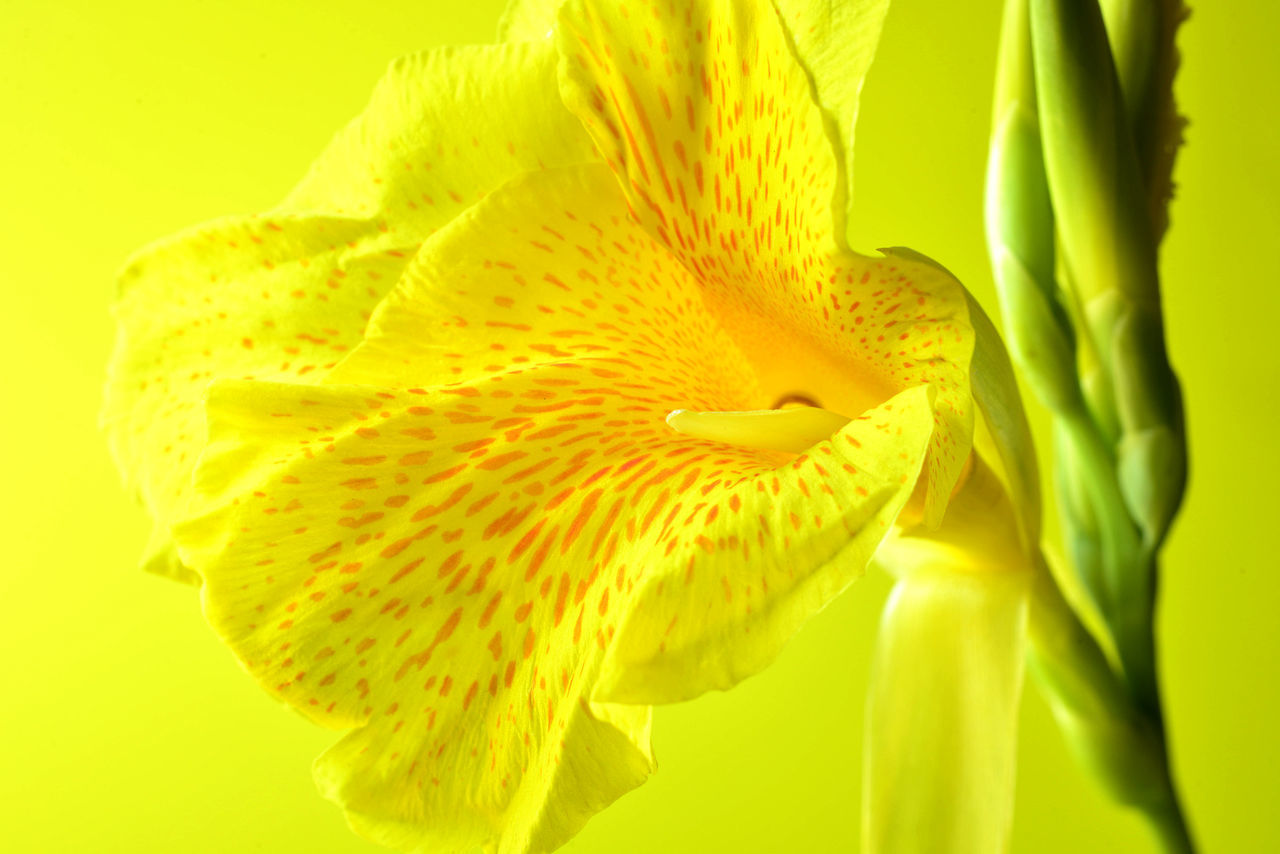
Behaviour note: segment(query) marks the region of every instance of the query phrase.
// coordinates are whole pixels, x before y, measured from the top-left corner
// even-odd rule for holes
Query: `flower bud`
[[[1159,305],[1154,246],[1143,193],[1143,181],[1102,16],[1096,3],[1073,0],[1032,0],[1030,7],[1036,86],[1045,165],[1064,256],[1083,303],[1109,290],[1119,291],[1136,304]],[[1107,330],[1092,330],[1097,341],[1108,339]]]
[[[1079,386],[1075,371],[1074,345],[1069,330],[1055,313],[1042,287],[1013,254],[1007,251],[996,250],[993,254],[993,269],[998,286],[1002,312],[1005,319],[1006,335],[1012,354],[1031,388],[1044,405],[1054,412],[1062,412],[1081,405]]]

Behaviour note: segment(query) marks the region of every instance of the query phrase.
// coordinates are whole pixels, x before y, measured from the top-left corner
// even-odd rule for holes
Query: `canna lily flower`
[[[116,457],[157,522],[147,561],[151,569],[200,583],[206,618],[262,687],[315,722],[347,733],[315,763],[316,781],[362,835],[405,851],[550,851],[651,772],[650,707],[728,687],[766,666],[800,625],[856,579],[890,531],[934,530],[972,469],[974,329],[965,292],[949,273],[908,253],[866,257],[846,246],[843,223],[846,128],[868,55],[830,70],[830,44],[814,35],[820,4],[756,2],[692,1],[648,6],[589,2],[518,4],[507,17],[508,44],[414,55],[395,64],[364,114],[340,134],[282,205],[265,216],[220,220],[143,250],[123,274],[106,421]],[[874,44],[878,16],[867,13],[847,44]]]

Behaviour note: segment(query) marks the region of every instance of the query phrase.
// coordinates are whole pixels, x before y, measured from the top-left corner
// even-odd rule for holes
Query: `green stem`
[[[1155,633],[1156,553],[1177,508],[1186,475],[1179,392],[1165,353],[1155,250],[1164,219],[1148,215],[1143,166],[1154,151],[1135,114],[1128,115],[1120,77],[1133,92],[1167,84],[1172,72],[1161,59],[1172,49],[1172,22],[1153,15],[1156,2],[1166,11],[1176,0],[1113,0],[1107,24],[1096,0],[1006,0],[987,184],[986,223],[995,275],[1013,354],[1028,384],[1055,416],[1056,467],[1064,529],[1080,584],[1068,588],[1098,634],[1092,635],[1042,564],[1037,575],[1030,614],[1030,664],[1073,752],[1116,801],[1142,811],[1169,852],[1192,852],[1193,844],[1172,782],[1157,674]],[[1107,34],[1110,25],[1121,48],[1119,76]],[[1063,258],[1055,265],[1055,236]],[[1056,270],[1066,278],[1060,292]]]
[[[1191,833],[1171,781],[1167,799],[1144,810],[1145,815],[1155,831],[1162,847],[1167,854],[1194,854],[1195,848]]]
[[[1030,665],[1069,745],[1079,761],[1094,774],[1116,801],[1137,808],[1154,828],[1168,854],[1195,852],[1192,839],[1171,777],[1165,729],[1159,715],[1141,707],[1122,680],[1113,672],[1103,651],[1064,598],[1042,557],[1036,568],[1029,615]]]

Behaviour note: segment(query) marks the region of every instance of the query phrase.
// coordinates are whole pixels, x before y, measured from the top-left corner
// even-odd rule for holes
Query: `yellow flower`
[[[860,67],[842,89],[821,68],[830,47],[812,34],[818,2],[780,4],[814,79],[797,61],[785,27],[768,2],[694,1],[651,6],[572,2],[559,11],[552,38],[427,53],[397,62],[362,116],[341,133],[287,200],[269,215],[216,222],[144,250],[124,273],[106,417],[115,454],[157,520],[150,567],[201,582],[206,617],[258,682],[317,723],[349,732],[316,762],[316,779],[362,835],[406,850],[550,850],[651,771],[650,706],[729,686],[767,665],[794,631],[857,577],[899,516],[937,524],[970,456],[973,409],[968,370],[975,339],[964,291],[946,272],[907,253],[868,258],[844,245],[844,159],[827,130],[849,126]],[[507,20],[513,36],[552,29],[538,4],[519,5]]]

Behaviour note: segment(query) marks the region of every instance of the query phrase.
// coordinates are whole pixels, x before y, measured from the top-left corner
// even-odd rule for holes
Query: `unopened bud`
[[[993,264],[1006,330],[1006,336],[1013,356],[1029,386],[1045,406],[1057,413],[1080,406],[1080,393],[1075,367],[1074,345],[1067,329],[1053,310],[1042,286],[1037,284],[1017,258],[1006,250],[995,254]]]
[[[1166,534],[1181,501],[1186,479],[1186,459],[1183,443],[1173,430],[1163,425],[1123,435],[1117,447],[1117,462],[1120,487],[1130,512],[1142,529],[1147,544],[1157,544]]]

